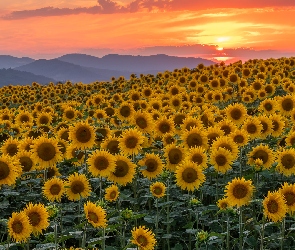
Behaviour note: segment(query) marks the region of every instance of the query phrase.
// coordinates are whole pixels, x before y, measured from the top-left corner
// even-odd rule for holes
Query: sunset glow
[[[50,58],[67,53],[83,53],[101,56],[109,53],[128,54],[145,54],[152,53],[159,46],[165,46],[171,55],[186,56],[196,56],[196,48],[189,50],[187,46],[205,45],[198,55],[213,58],[214,52],[230,50],[240,51],[251,50],[254,57],[266,56],[263,51],[268,50],[274,51],[269,56],[276,57],[294,53],[295,29],[295,8],[290,0],[280,1],[246,1],[221,3],[216,0],[209,3],[196,4],[189,0],[155,1],[122,0],[118,1],[104,0],[42,1],[30,0],[1,0],[0,5],[0,54],[9,54],[17,56],[27,56],[35,58]],[[235,59],[238,55],[232,55]]]

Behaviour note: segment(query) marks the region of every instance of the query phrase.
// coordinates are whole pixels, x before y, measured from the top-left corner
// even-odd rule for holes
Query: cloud
[[[72,15],[84,13],[91,14],[102,14],[125,13],[131,13],[145,11],[149,12],[160,11],[181,11],[185,10],[190,11],[197,11],[206,9],[231,8],[256,8],[294,6],[294,0],[259,0],[261,1],[253,0],[239,0],[241,1],[231,0],[224,1],[216,0],[207,1],[195,0],[196,1],[188,0],[134,0],[126,5],[119,4],[118,1],[112,0],[97,0],[98,5],[90,7],[68,8],[45,7],[37,9],[14,11],[1,18],[10,20],[17,19],[22,19],[40,16],[55,16]],[[216,17],[229,16],[225,13],[220,13],[214,14],[207,14],[207,17]]]

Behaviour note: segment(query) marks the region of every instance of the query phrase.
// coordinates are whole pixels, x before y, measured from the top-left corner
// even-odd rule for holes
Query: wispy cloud
[[[113,0],[97,0],[97,5],[93,6],[81,7],[74,8],[45,6],[41,8],[14,11],[2,17],[4,19],[23,19],[32,17],[43,16],[45,17],[50,16],[74,15],[83,13],[92,14],[103,14],[126,13],[142,12],[177,11],[189,10],[190,11],[197,11],[207,9],[230,8],[260,8],[273,7],[294,6],[294,0],[259,0],[261,1],[253,0],[242,0],[238,1],[234,0],[221,1],[219,0],[203,1],[181,0],[133,0],[127,4],[123,4]],[[234,15],[234,13],[229,13],[222,12],[218,13],[213,13],[203,14],[204,17],[224,17]]]

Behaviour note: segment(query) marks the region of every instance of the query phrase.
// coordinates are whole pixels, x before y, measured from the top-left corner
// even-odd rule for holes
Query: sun
[[[223,47],[220,47],[216,48],[216,50],[221,51],[223,50]]]
[[[226,42],[230,40],[230,37],[217,37],[216,41],[219,43]]]

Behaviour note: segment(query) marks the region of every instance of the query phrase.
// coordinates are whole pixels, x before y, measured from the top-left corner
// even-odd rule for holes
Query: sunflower
[[[207,128],[206,135],[208,139],[208,144],[211,148],[213,142],[219,137],[224,135],[224,131],[218,126],[213,126],[215,127],[211,127]]]
[[[131,231],[132,235],[132,239],[131,242],[139,247],[139,250],[153,250],[156,244],[156,239],[154,233],[149,229],[144,226],[140,226],[136,228],[135,228]]]
[[[272,114],[276,111],[277,107],[277,101],[273,99],[269,99],[269,98],[265,100],[260,103],[258,109],[261,113],[262,112],[267,115]]]
[[[272,114],[274,115],[270,115],[270,117],[269,117],[272,122],[273,127],[272,128],[273,132],[272,130],[272,136],[277,137],[279,137],[283,132],[285,128],[285,121],[284,117],[278,114]]]
[[[185,159],[194,163],[198,165],[203,169],[206,169],[208,167],[207,164],[207,155],[204,148],[202,147],[192,147],[194,148],[190,148],[189,152],[187,154]]]
[[[66,128],[62,127],[57,131],[56,135],[57,133],[57,138],[67,141],[69,141],[69,128]]]
[[[237,128],[237,127],[232,121],[228,119],[225,119],[221,121],[216,124],[216,127],[219,127],[224,133],[224,135],[228,135],[234,132]]]
[[[77,122],[77,123],[70,127],[69,130],[69,138],[72,142],[72,144],[76,145],[77,149],[78,148],[84,149],[91,148],[95,145],[95,132],[94,127],[85,122]]]
[[[118,198],[120,193],[119,190],[118,186],[113,184],[109,187],[105,189],[105,196],[104,196],[107,201],[112,202],[116,201]]]
[[[295,150],[294,148],[291,148],[287,149],[283,149],[282,151],[278,152],[277,153],[277,163],[278,161],[277,170],[281,173],[282,173],[286,176],[291,176],[289,175],[295,174]]]
[[[198,118],[190,116],[187,116],[183,121],[182,125],[181,126],[181,130],[186,131],[184,130],[188,130],[188,131],[195,127],[200,128],[198,129],[202,129],[203,128],[203,124],[202,123]]]
[[[134,177],[136,166],[128,157],[121,155],[116,155],[115,157],[115,161],[116,167],[114,172],[111,172],[109,176],[108,177],[109,180],[121,185],[123,185],[123,186],[130,182],[132,182],[133,177]]]
[[[224,148],[230,152],[233,158],[233,159],[237,158],[237,157],[239,153],[238,145],[234,142],[232,138],[228,136],[219,136],[212,144],[211,149],[214,150],[221,148]]]
[[[181,138],[183,141],[185,147],[189,148],[196,147],[200,146],[206,148],[208,147],[208,140],[206,136],[206,132],[203,130],[195,127],[188,131],[185,131],[181,136]]]
[[[117,117],[121,120],[129,120],[133,117],[134,111],[134,110],[131,104],[127,102],[122,102],[124,103],[121,103],[119,107],[116,109],[116,113]]]
[[[229,208],[230,207],[232,206],[229,204],[229,199],[227,197],[223,197],[225,198],[220,199],[217,201],[217,205],[220,210],[225,210]]]
[[[268,118],[268,117],[264,115],[261,115],[257,117],[260,122],[262,126],[262,130],[259,136],[259,138],[264,139],[269,135],[271,134],[273,130],[272,129],[273,127],[272,120]]]
[[[36,235],[37,235],[43,232],[41,231],[45,229],[49,226],[48,218],[49,220],[49,215],[46,209],[43,204],[33,204],[30,202],[26,207],[24,210],[24,212],[28,217],[33,230],[33,234]]]
[[[17,152],[19,153],[15,156],[15,158],[18,162],[19,160],[20,165],[22,168],[23,172],[29,172],[35,169],[36,165],[36,163],[34,157],[33,157],[31,152],[22,150],[24,151]]]
[[[183,161],[185,157],[184,148],[180,146],[176,146],[174,143],[165,147],[164,152],[164,157],[165,157],[167,162],[166,164],[166,168],[172,171],[175,171],[176,167]]]
[[[76,119],[77,117],[77,109],[76,111],[73,107],[69,106],[65,108],[64,107],[63,114],[63,120],[66,121],[72,121]]]
[[[240,207],[249,203],[252,197],[254,189],[254,187],[251,180],[245,180],[243,176],[242,178],[236,178],[234,179],[226,185],[225,196],[227,197],[229,205],[231,206],[235,206]]]
[[[157,136],[162,136],[167,133],[174,133],[175,129],[175,127],[174,123],[172,119],[169,119],[164,116],[157,120],[155,124],[154,131]]]
[[[141,171],[144,177],[151,179],[155,178],[160,174],[162,173],[163,167],[162,161],[160,157],[158,155],[151,153],[149,153],[145,155],[143,159],[142,159],[138,162],[138,166],[142,166],[140,167],[146,166],[146,169],[142,170]]]
[[[293,146],[295,143],[295,131],[290,131],[286,137],[285,142],[286,142],[286,146]]]
[[[164,183],[160,182],[156,182],[151,185],[150,186],[150,190],[153,196],[157,198],[160,198],[165,196],[166,186],[165,187]]]
[[[119,139],[117,137],[113,136],[111,137],[109,137],[104,140],[101,145],[100,145],[102,149],[104,149],[108,151],[112,154],[114,155],[119,153],[120,152],[119,143]]]
[[[227,107],[225,111],[226,111],[227,118],[232,121],[236,124],[238,125],[242,124],[245,119],[247,115],[247,111],[246,107],[242,104],[238,103],[236,103],[228,106]]]
[[[292,215],[295,210],[295,184],[289,184],[285,182],[279,190],[279,191],[284,197],[286,201],[286,204],[288,208],[288,212]]]
[[[291,113],[295,106],[295,102],[294,97],[293,95],[285,95],[287,96],[278,97],[277,102],[279,110],[282,115],[287,116],[291,115]]]
[[[252,150],[248,155],[248,164],[251,165],[255,165],[255,161],[258,159],[262,160],[264,168],[266,169],[270,169],[275,160],[275,157],[273,151],[266,145],[259,145],[252,149]]]
[[[204,182],[206,177],[205,176],[200,167],[194,163],[189,161],[185,161],[180,165],[176,168],[175,174],[176,178],[176,183],[180,188],[184,190],[186,189],[189,191],[194,191],[194,190],[199,188]]]
[[[56,201],[60,202],[62,197],[65,192],[65,189],[63,180],[56,177],[53,177],[45,182],[43,187],[42,190],[44,195],[48,200],[52,202]]]
[[[56,176],[56,177],[61,176],[61,175],[57,166],[56,165],[52,165],[54,166],[49,167],[46,172],[46,176],[48,180],[49,179]]]
[[[254,139],[260,136],[261,132],[263,128],[263,127],[258,118],[256,117],[248,117],[244,122],[242,126],[242,130],[243,128],[248,134],[250,138],[250,139]]]
[[[1,155],[0,158],[0,185],[11,185],[15,184],[17,178],[20,177],[21,173],[22,173],[22,169],[18,161],[17,161],[13,158],[12,158],[7,155]]]
[[[141,132],[136,129],[129,128],[131,129],[126,130],[122,133],[121,138],[118,139],[119,143],[119,147],[123,153],[123,154],[130,155],[134,155],[138,154],[142,146],[141,144],[144,142],[144,137]]]
[[[15,120],[15,124],[19,125],[20,127],[25,126],[29,126],[30,128],[33,124],[33,118],[32,114],[28,111],[22,111],[16,115]]]
[[[40,137],[36,139],[35,138],[34,143],[31,147],[33,155],[34,158],[39,165],[40,170],[41,169],[45,169],[55,164],[59,161],[62,160],[62,156],[60,151],[59,150],[58,145],[58,141],[54,138]]]
[[[89,181],[85,175],[83,174],[74,173],[68,177],[68,181],[66,181],[65,186],[68,186],[68,188],[66,188],[66,194],[69,200],[75,201],[80,200],[81,196],[83,198],[90,196],[91,189]]]
[[[93,154],[87,159],[87,163],[89,164],[89,170],[92,174],[92,175],[96,177],[101,176],[106,177],[112,172],[115,170],[115,158],[112,154],[107,151],[101,150],[99,151],[97,150],[91,153]]]
[[[10,156],[11,157],[15,156],[18,153],[19,149],[19,144],[20,144],[18,140],[14,138],[10,137],[10,138],[6,140],[3,144],[1,148],[1,152],[4,154],[6,154]]]
[[[138,111],[133,115],[132,119],[132,123],[135,124],[138,130],[144,133],[148,133],[152,131],[154,126],[151,115],[149,113],[140,111]]]
[[[287,207],[286,201],[281,193],[277,191],[276,192],[272,192],[268,191],[268,193],[267,197],[265,197],[263,201],[263,205],[264,211],[263,209],[264,216],[271,220],[275,222],[280,221],[285,217],[288,210],[288,205]]]
[[[26,214],[25,212],[21,212],[17,213],[13,212],[11,217],[9,219],[7,224],[8,226],[8,232],[10,237],[17,242],[25,242],[29,239],[31,232],[32,234],[33,229],[30,223],[29,218]]]
[[[78,166],[84,163],[85,157],[85,152],[80,150],[74,145],[70,144],[66,149],[66,151],[65,158],[69,160],[74,159],[76,160],[72,162],[74,165]]]
[[[88,202],[84,204],[84,210],[86,217],[88,221],[93,227],[98,228],[96,227],[105,228],[107,225],[106,212],[102,207],[95,204],[89,201],[86,201]]]
[[[217,171],[223,173],[223,174],[230,169],[231,169],[231,165],[233,161],[234,158],[233,157],[229,151],[223,148],[220,148],[212,150],[212,152],[210,156],[210,162],[214,167],[216,170]]]
[[[170,144],[175,143],[176,143],[176,141],[175,134],[170,133],[166,133],[163,137],[162,140],[164,148],[165,147]]]
[[[49,125],[52,121],[53,118],[51,114],[44,112],[42,112],[38,114],[36,119],[35,120],[37,126],[39,127],[45,125]]]

